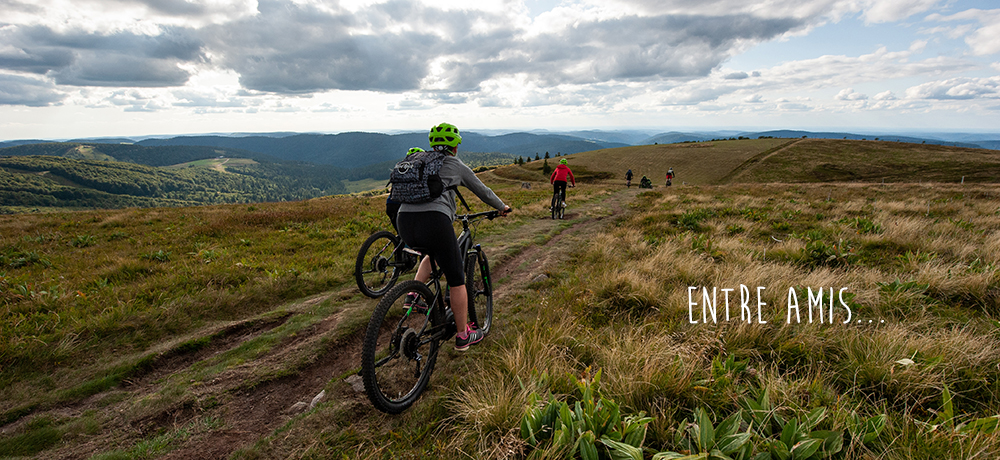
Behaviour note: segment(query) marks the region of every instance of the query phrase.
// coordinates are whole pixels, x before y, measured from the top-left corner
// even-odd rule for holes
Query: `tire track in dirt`
[[[307,400],[319,391],[332,378],[359,367],[364,330],[359,330],[349,339],[303,368],[297,373],[263,385],[257,388],[243,390],[235,396],[227,417],[226,429],[213,431],[201,442],[189,443],[164,458],[170,459],[205,459],[225,457],[241,447],[250,445],[269,434],[292,416],[275,417],[297,401]],[[509,293],[526,285],[536,273],[566,257],[565,251],[546,251],[568,238],[593,233],[624,212],[624,202],[639,192],[635,191],[617,193],[597,203],[583,204],[567,215],[568,220],[582,219],[556,234],[542,245],[530,245],[510,259],[500,262],[493,267],[493,278],[506,280],[497,288],[495,302],[499,301]],[[370,408],[363,392],[354,386],[329,397],[336,397],[339,404]],[[539,231],[551,227],[553,222],[543,219],[528,224]],[[586,217],[588,213],[604,205],[611,211],[594,217]]]
[[[629,200],[639,193],[639,189],[627,189],[616,193],[596,204],[583,204],[567,214],[566,219],[571,221],[596,210],[596,208],[606,206],[610,213],[582,219],[556,234],[542,245],[530,245],[509,260],[504,260],[493,269],[493,279],[504,280],[503,284],[497,289],[495,303],[507,294],[526,285],[550,268],[557,266],[569,258],[565,251],[552,250],[561,245],[565,239],[594,234],[625,211],[625,200]],[[539,222],[530,224],[528,229],[518,229],[519,232],[542,232],[551,222],[542,218]]]
[[[193,382],[182,401],[155,413],[137,418],[109,416],[102,433],[84,442],[45,452],[46,458],[72,459],[85,458],[115,446],[127,447],[139,439],[191,426],[199,420],[210,418],[221,421],[221,428],[193,434],[177,443],[179,447],[158,458],[197,459],[223,459],[236,450],[270,434],[296,414],[287,411],[293,404],[303,399],[307,402],[323,389],[331,377],[348,371],[350,359],[346,360],[339,353],[322,353],[315,356],[303,356],[334,332],[344,314],[343,310],[306,328],[272,348],[272,352],[258,359],[222,372],[208,382]],[[212,340],[208,345],[191,353],[171,353],[164,359],[157,359],[155,367],[142,377],[104,394],[96,395],[81,403],[57,411],[79,414],[88,409],[108,406],[101,401],[107,397],[125,400],[104,409],[105,413],[125,415],[136,410],[136,402],[149,397],[155,397],[174,376],[227,351],[233,350],[286,322],[297,313],[290,311],[268,320],[250,320],[232,324],[206,336]],[[248,386],[247,382],[260,381],[254,370],[262,366],[277,369],[288,368],[285,363],[296,363],[292,374],[279,376]],[[361,333],[333,341],[331,348],[360,349]],[[308,306],[328,299],[333,294],[329,293],[301,301],[301,305]]]
[[[726,184],[731,183],[737,178],[741,176],[745,173],[753,166],[764,161],[773,156],[784,151],[794,145],[801,141],[801,139],[793,139],[793,140],[773,148],[760,153],[750,158],[721,178],[718,182],[720,184]]]

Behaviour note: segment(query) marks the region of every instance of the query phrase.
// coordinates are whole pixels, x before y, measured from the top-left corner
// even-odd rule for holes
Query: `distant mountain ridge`
[[[623,146],[708,141],[716,139],[737,138],[780,137],[797,138],[864,139],[933,144],[973,148],[1000,149],[1000,133],[993,139],[984,138],[985,135],[929,133],[925,136],[888,134],[860,134],[848,132],[818,132],[799,130],[740,131],[736,130],[655,132],[650,130],[578,130],[562,131],[540,131],[486,135],[470,131],[463,133],[463,143],[459,152],[502,153],[531,158],[537,154],[542,158],[547,151],[550,156]],[[273,132],[269,133],[236,133],[175,136],[113,137],[89,139],[75,139],[69,142],[120,144],[133,144],[145,146],[197,146],[244,150],[270,156],[275,159],[334,165],[348,169],[363,167],[395,160],[411,146],[427,147],[426,134],[422,132],[389,134],[366,132],[348,132],[336,134]],[[13,140],[0,143],[0,148],[22,145],[52,142],[48,140]]]
[[[426,133],[389,134],[357,132],[336,134],[302,134],[278,138],[254,136],[237,137],[217,136],[184,136],[165,139],[147,139],[137,143],[143,146],[208,146],[243,150],[266,154],[279,159],[333,165],[345,168],[357,168],[390,161],[398,161],[402,154],[412,147],[428,148]],[[459,152],[500,153],[533,158],[535,154],[543,156],[547,151],[552,157],[558,153],[569,154],[601,149],[628,146],[629,144],[617,142],[598,142],[565,135],[549,134],[514,133],[495,136],[488,136],[466,132]]]

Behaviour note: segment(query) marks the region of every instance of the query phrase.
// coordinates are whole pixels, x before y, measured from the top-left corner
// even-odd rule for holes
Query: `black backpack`
[[[389,182],[392,186],[389,199],[400,203],[415,204],[426,203],[434,200],[441,196],[446,189],[454,190],[464,205],[468,207],[458,190],[457,186],[445,187],[439,173],[446,155],[442,152],[432,150],[413,153],[395,165],[391,171]]]

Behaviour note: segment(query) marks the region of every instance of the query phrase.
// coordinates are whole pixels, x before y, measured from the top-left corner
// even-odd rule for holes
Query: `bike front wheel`
[[[402,270],[394,259],[398,245],[402,244],[398,236],[388,231],[380,231],[373,234],[362,244],[357,257],[355,271],[355,276],[357,284],[362,293],[371,298],[377,298],[386,293],[396,282]]]
[[[489,334],[493,321],[493,296],[492,281],[490,275],[490,268],[486,254],[481,251],[473,251],[467,254],[465,266],[466,272],[466,284],[468,295],[469,315],[470,321],[474,321],[484,334]]]
[[[438,322],[431,319],[439,310],[431,309],[430,313],[420,312],[403,305],[408,293],[415,292],[426,302],[434,298],[430,288],[414,279],[395,286],[379,301],[368,324],[362,351],[361,375],[368,398],[377,409],[390,414],[397,414],[407,409],[417,400],[427,385],[434,368],[441,339],[440,332],[441,327],[434,327]]]

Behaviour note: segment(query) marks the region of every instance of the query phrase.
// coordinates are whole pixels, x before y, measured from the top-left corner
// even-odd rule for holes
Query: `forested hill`
[[[232,148],[223,148],[208,146],[174,146],[152,147],[130,144],[79,142],[61,142],[57,143],[48,143],[26,144],[0,149],[0,156],[51,156],[85,160],[118,161],[153,166],[170,166],[208,158],[222,157],[251,159],[260,162],[279,162],[278,158],[257,152]]]
[[[258,163],[247,160],[245,164],[227,167],[224,171],[203,167],[168,169],[123,162],[44,156],[0,156],[0,211],[11,212],[44,207],[75,208],[101,208],[183,206],[219,203],[240,203],[297,200],[347,192],[342,181],[343,171],[328,165],[311,165],[300,163]]]
[[[348,193],[347,181],[369,181],[385,183],[392,165],[402,156],[397,153],[391,159],[350,169],[327,164],[285,160],[267,154],[234,148],[191,145],[147,146],[128,144],[109,144],[69,142],[28,144],[0,149],[0,212],[20,212],[37,208],[103,208],[173,206],[242,202],[288,201]],[[511,154],[462,152],[462,160],[472,168],[514,163],[514,158]],[[371,155],[358,155],[365,159]]]
[[[402,153],[413,147],[428,148],[426,133],[412,133],[391,135],[378,133],[351,132],[330,135],[314,134],[302,134],[278,138],[262,136],[232,137],[220,136],[197,136],[142,140],[138,144],[144,146],[204,146],[245,150],[269,155],[281,159],[333,165],[345,168],[358,168],[391,161],[398,161]],[[481,153],[504,153],[512,158],[519,156],[534,158],[536,154],[543,156],[547,151],[551,155],[576,153],[593,150],[625,146],[621,143],[590,141],[571,136],[544,134],[516,133],[497,136],[486,136],[466,131],[460,149],[460,157],[470,152]]]

